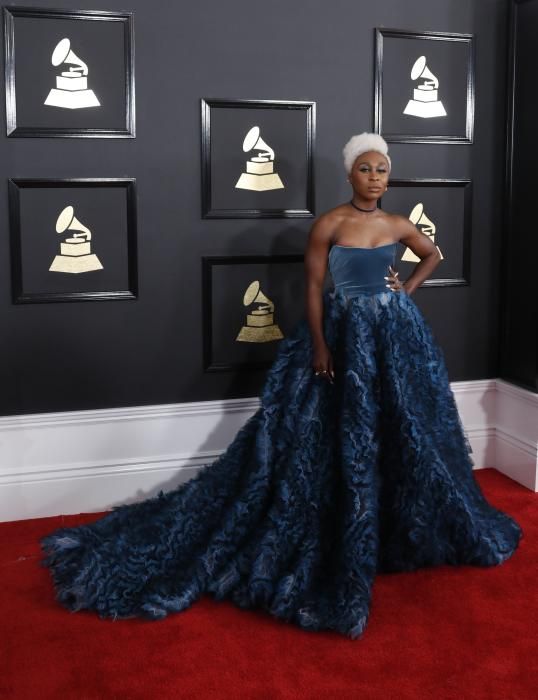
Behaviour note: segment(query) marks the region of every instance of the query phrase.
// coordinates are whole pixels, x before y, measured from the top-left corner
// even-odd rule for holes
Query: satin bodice
[[[388,281],[383,278],[389,275],[388,267],[395,264],[396,242],[390,244],[369,248],[350,246],[333,245],[330,250],[328,259],[329,269],[336,290],[342,291],[346,296],[353,296],[363,293],[389,292],[387,285]]]

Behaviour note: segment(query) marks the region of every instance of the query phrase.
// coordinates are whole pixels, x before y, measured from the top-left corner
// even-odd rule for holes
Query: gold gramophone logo
[[[244,306],[249,306],[254,303],[259,306],[247,314],[247,318],[246,325],[242,327],[236,338],[236,341],[252,342],[261,343],[280,339],[284,337],[278,325],[274,323],[274,303],[264,295],[260,288],[260,282],[255,280],[246,289],[243,299]]]
[[[433,243],[435,241],[436,225],[424,214],[424,205],[420,201],[413,209],[408,217],[411,222],[420,228],[421,232],[428,236]],[[413,253],[407,246],[401,259],[402,261],[415,262],[419,262],[420,258]],[[439,246],[436,245],[442,260],[444,259]]]
[[[97,106],[101,105],[95,94],[87,85],[88,66],[71,50],[69,38],[63,38],[56,46],[52,54],[51,61],[52,65],[56,67],[66,64],[70,67],[56,76],[56,88],[51,89],[44,103],[45,105],[71,109],[77,109]]]
[[[275,153],[273,149],[264,142],[260,135],[260,128],[257,126],[253,126],[246,135],[243,142],[243,153],[254,152],[250,159],[246,161],[246,171],[241,174],[235,186],[237,188],[258,191],[263,191],[284,188],[282,181],[278,173],[274,173],[274,165]]]
[[[418,83],[417,87],[413,89],[413,99],[410,99],[403,113],[409,115],[425,118],[444,116],[447,114],[442,102],[438,98],[439,79],[430,71],[426,64],[426,56],[420,56],[415,62],[411,71],[411,79],[414,81],[422,79],[422,82]]]
[[[60,243],[60,254],[56,255],[48,271],[68,273],[80,273],[103,269],[101,262],[96,255],[92,253],[90,241],[92,237],[91,231],[77,220],[72,206],[66,206],[56,220],[56,232],[62,234],[67,233],[72,235]]]

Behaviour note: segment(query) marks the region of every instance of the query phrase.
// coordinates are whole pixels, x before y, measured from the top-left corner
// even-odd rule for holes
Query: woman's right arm
[[[313,370],[321,372],[325,370],[334,378],[334,372],[331,355],[326,343],[323,332],[323,304],[322,291],[326,273],[328,256],[332,235],[332,226],[330,217],[326,215],[315,222],[310,232],[305,254],[306,317],[309,325],[313,346]]]

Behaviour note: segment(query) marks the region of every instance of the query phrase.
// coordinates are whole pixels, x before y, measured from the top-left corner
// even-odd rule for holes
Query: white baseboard
[[[533,491],[538,491],[538,394],[518,387],[500,379],[491,379],[451,383],[465,431],[472,445],[475,468],[492,467]]]
[[[217,458],[239,429],[259,406],[259,398],[69,412],[25,415],[0,418],[0,521],[6,521],[107,510],[118,504],[138,501],[158,494],[161,489],[165,492],[194,476],[200,466]]]
[[[164,405],[0,417],[0,521],[20,520],[64,514],[105,511],[118,504],[139,501],[169,490],[194,476],[201,465],[212,462],[229,444],[239,429],[259,406],[259,398]],[[493,467],[533,491],[538,491],[538,396],[499,379],[451,383],[466,433],[472,445],[475,468]]]
[[[538,394],[522,389],[503,380],[497,379],[496,384],[496,431],[497,469],[516,481],[534,491],[538,491]]]

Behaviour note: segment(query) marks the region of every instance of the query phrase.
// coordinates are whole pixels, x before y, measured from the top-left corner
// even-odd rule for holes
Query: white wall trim
[[[211,463],[230,443],[237,431],[259,407],[259,398],[239,399],[0,417],[0,521],[18,520],[64,514],[104,511],[117,504],[135,502],[173,488],[192,477],[203,464]],[[466,433],[472,445],[475,468],[493,467],[532,490],[538,492],[538,395],[497,379],[451,383]]]
[[[500,379],[496,379],[496,468],[511,478],[534,491],[538,491],[538,394],[526,390]]]

